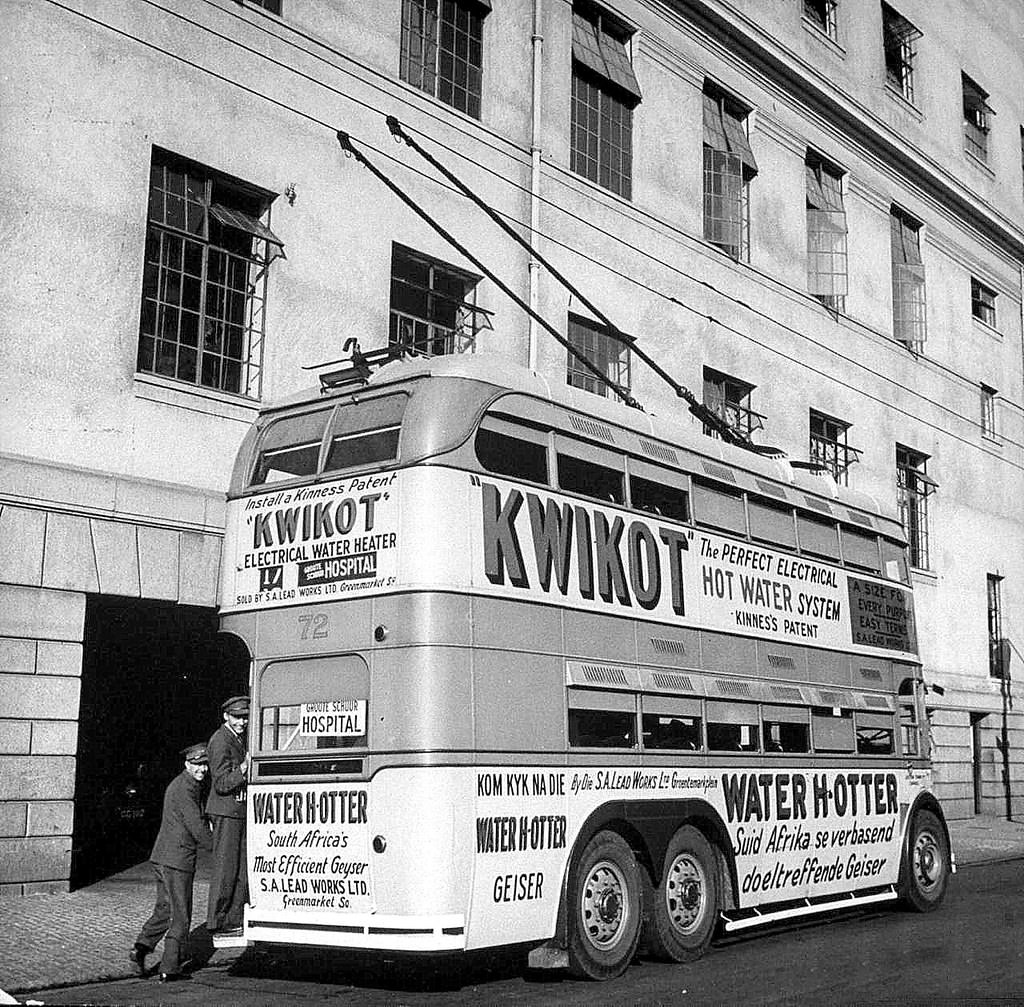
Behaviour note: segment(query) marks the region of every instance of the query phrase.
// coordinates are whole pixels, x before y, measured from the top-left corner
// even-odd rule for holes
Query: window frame
[[[628,393],[631,388],[632,357],[629,346],[612,336],[607,327],[570,312],[567,322],[566,337],[569,343],[609,378]],[[614,394],[606,383],[602,382],[581,364],[577,357],[567,350],[566,384],[606,398]],[[613,359],[617,353],[619,360]]]
[[[808,151],[805,158],[807,263],[808,291],[827,307],[836,312],[844,312],[848,285],[847,219],[844,200],[844,180],[847,174],[813,151]],[[832,265],[832,269],[820,268],[826,264]]]
[[[415,355],[429,357],[475,351],[478,333],[491,327],[492,313],[476,304],[481,276],[393,241],[389,290],[388,345],[401,348]],[[396,307],[396,289],[405,288],[423,295],[426,308],[419,314]],[[427,269],[427,285],[418,284],[396,273],[396,267],[401,263],[416,264]],[[464,286],[461,300],[435,286],[437,278],[443,278],[455,285],[460,283]],[[454,325],[445,324],[445,319],[438,317],[439,305],[450,304],[454,310]]]
[[[802,0],[802,18],[832,41],[838,43],[838,20],[837,16],[838,0]]]
[[[830,473],[839,485],[848,486],[849,478],[849,468],[860,460],[863,450],[852,447],[848,444],[848,433],[853,425],[810,407],[809,412],[809,460],[819,465]]]
[[[758,169],[749,140],[750,119],[753,109],[710,81],[706,81],[702,93],[703,138],[702,149],[702,231],[704,239],[738,262],[750,262],[750,183],[757,174]],[[731,229],[732,233],[726,235],[726,229]]]
[[[757,386],[705,365],[703,371],[703,404],[722,419],[728,426],[749,440],[757,430],[763,430],[766,416],[755,411],[750,404],[752,394]],[[713,428],[705,426],[704,431],[706,435],[717,438],[719,434]]]
[[[261,397],[265,338],[265,314],[268,269],[278,257],[285,258],[283,244],[269,228],[269,213],[276,194],[156,146],[151,150],[143,272],[135,373],[164,378],[186,386],[256,401]]]
[[[907,346],[913,352],[920,352],[927,338],[927,305],[925,269],[921,252],[923,224],[894,204],[890,209],[890,241],[892,276],[893,320],[893,338]]]
[[[915,44],[922,36],[921,32],[905,17],[883,0],[881,4],[882,17],[883,53],[885,67],[886,85],[911,104],[915,106],[914,80],[917,55]]]
[[[997,329],[997,306],[998,292],[972,275],[970,280],[971,298],[971,313],[973,318],[992,329]]]
[[[900,519],[908,545],[908,558],[912,569],[929,570],[929,545],[928,498],[938,486],[927,473],[928,456],[904,445],[896,444],[897,500]]]
[[[989,660],[989,678],[1005,679],[1006,675],[1002,650],[1003,630],[1001,587],[1004,576],[993,573],[986,573],[987,596],[986,600],[987,614]]]
[[[980,423],[982,435],[993,439],[998,437],[997,409],[998,390],[981,382],[980,387]]]
[[[454,109],[477,120],[481,120],[484,64],[484,22],[490,11],[490,3],[483,0],[402,0],[400,17],[399,76],[401,80]],[[460,83],[456,76],[459,67],[464,72],[464,82]],[[451,39],[452,47],[443,47],[442,41]],[[446,76],[441,71],[448,66],[452,72]],[[428,16],[434,20],[427,26]],[[426,10],[433,4],[434,11]]]
[[[962,90],[962,109],[964,144],[964,149],[967,154],[987,166],[989,161],[989,134],[991,130],[990,118],[995,114],[988,104],[989,94],[968,75],[961,72]]]

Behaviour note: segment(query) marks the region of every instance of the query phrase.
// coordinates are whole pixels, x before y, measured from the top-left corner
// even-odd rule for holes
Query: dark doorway
[[[88,596],[86,605],[71,874],[71,887],[76,889],[147,858],[158,828],[164,788],[183,766],[179,751],[192,742],[206,741],[220,722],[219,705],[227,696],[248,691],[249,658],[238,638],[217,633],[217,612],[212,609],[112,596]]]

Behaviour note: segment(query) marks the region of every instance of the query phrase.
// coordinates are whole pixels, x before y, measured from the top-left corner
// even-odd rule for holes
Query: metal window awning
[[[602,29],[601,24],[596,24],[578,13],[573,13],[572,56],[579,64],[623,91],[636,102],[642,101],[642,93],[628,54],[625,41],[621,41]]]
[[[883,32],[886,40],[894,44],[910,43],[922,37],[923,33],[918,29],[906,18],[900,14],[887,4],[883,4],[884,15],[883,22]]]
[[[730,109],[726,100],[704,91],[703,100],[703,143],[714,150],[738,156],[747,175],[756,175],[758,168],[744,128],[744,116],[737,114]]]
[[[257,219],[241,211],[214,202],[209,209],[210,215],[224,225],[231,227],[267,241],[276,247],[280,256],[286,258],[283,243],[268,227]]]

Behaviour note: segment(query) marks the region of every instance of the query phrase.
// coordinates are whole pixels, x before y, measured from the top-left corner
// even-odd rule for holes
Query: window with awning
[[[703,153],[704,237],[736,259],[745,259],[749,253],[748,226],[748,184],[757,174],[757,165],[747,134],[747,110],[720,91],[709,86],[703,92]]]
[[[920,246],[920,224],[900,209],[893,207],[890,214],[893,299],[893,337],[912,348],[918,348],[924,343],[926,335],[925,298],[925,275]]]
[[[834,310],[843,310],[848,283],[847,242],[847,225],[843,197],[841,172],[814,155],[809,153],[805,165],[808,259],[808,291]]]

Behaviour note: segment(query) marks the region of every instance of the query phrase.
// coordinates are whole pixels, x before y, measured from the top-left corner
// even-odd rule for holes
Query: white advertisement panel
[[[868,575],[854,576],[835,566],[620,508],[496,479],[440,468],[419,468],[255,496],[231,503],[222,595],[222,610],[265,608],[400,590],[440,589],[552,603],[580,609],[833,649],[857,647],[914,654],[916,641],[910,591]]]

